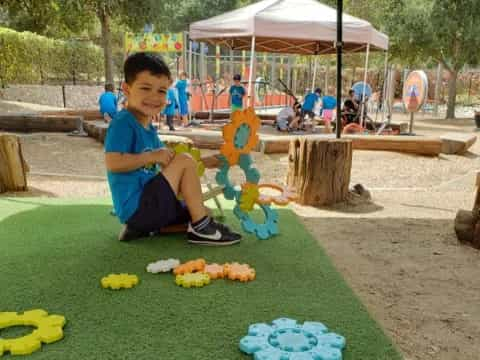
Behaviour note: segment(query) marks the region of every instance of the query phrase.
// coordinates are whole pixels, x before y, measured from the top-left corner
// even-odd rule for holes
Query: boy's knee
[[[180,153],[182,154],[177,154],[175,157],[176,160],[181,162],[187,166],[196,166],[196,162],[195,161],[191,155],[187,153]]]

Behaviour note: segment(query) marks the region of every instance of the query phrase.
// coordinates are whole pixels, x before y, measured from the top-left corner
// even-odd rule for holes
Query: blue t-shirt
[[[229,90],[231,98],[231,105],[236,105],[234,106],[242,107],[243,105],[243,97],[245,94],[245,90],[243,86],[240,86],[232,85]]]
[[[106,113],[108,113],[112,118],[116,115],[117,111],[117,99],[114,93],[112,92],[104,92],[100,97],[99,99],[100,111],[102,115]]]
[[[105,153],[112,152],[138,154],[150,151],[164,147],[158,136],[157,132],[153,126],[149,124],[148,129],[142,126],[128,110],[122,110],[111,122],[107,131],[105,142]],[[113,201],[115,211],[121,222],[124,223],[132,216],[137,209],[144,186],[150,180],[158,173],[160,169],[158,165],[152,165],[127,172],[117,173],[111,172],[107,170],[107,175]]]
[[[324,96],[322,99],[322,108],[325,110],[331,110],[335,109],[336,105],[336,98],[332,96]]]
[[[178,106],[177,102],[177,98],[175,89],[171,88],[169,88],[167,92],[167,104],[164,110],[163,109],[163,114],[169,116],[174,116],[176,112],[175,110]]]
[[[307,95],[306,95],[302,109],[308,111],[313,111],[315,104],[319,99],[319,95],[316,93],[311,93]]]

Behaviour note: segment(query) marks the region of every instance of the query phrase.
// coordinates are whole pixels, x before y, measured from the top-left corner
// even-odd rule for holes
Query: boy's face
[[[234,84],[237,86],[241,85],[240,84],[240,80],[236,79],[235,81],[234,79]]]
[[[128,100],[128,107],[146,116],[151,116],[156,115],[163,109],[166,104],[166,97],[167,91],[171,84],[171,80],[165,75],[154,76],[148,71],[143,71],[138,73],[135,79],[131,84],[123,83],[122,88]]]

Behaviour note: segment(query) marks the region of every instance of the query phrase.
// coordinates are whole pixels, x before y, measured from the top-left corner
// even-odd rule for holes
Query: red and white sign
[[[403,102],[408,112],[418,112],[425,102],[427,98],[428,92],[428,79],[426,73],[423,71],[412,71],[408,76],[405,82],[403,89]]]

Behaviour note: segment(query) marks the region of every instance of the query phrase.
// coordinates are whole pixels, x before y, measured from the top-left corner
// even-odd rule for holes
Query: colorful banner
[[[150,33],[135,34],[129,33],[125,33],[125,51],[127,54],[135,52],[182,52],[184,47],[183,34],[181,33],[168,33],[164,34]]]

